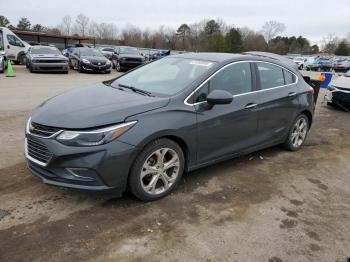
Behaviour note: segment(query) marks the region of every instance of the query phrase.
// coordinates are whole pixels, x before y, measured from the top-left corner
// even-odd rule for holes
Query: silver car
[[[58,72],[68,73],[69,68],[68,61],[69,61],[67,57],[63,56],[61,52],[55,47],[51,46],[43,46],[40,45],[36,46],[31,46],[26,55],[26,66],[29,70],[31,72],[47,71]]]

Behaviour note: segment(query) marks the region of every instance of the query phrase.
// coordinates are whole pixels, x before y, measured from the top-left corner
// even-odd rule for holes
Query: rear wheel
[[[284,144],[285,148],[291,151],[295,151],[301,148],[305,141],[309,130],[310,125],[308,117],[304,114],[302,114],[298,116],[294,122],[290,131],[287,139]]]
[[[173,141],[168,139],[158,139],[147,145],[138,156],[131,170],[129,181],[129,187],[131,192],[138,198],[143,201],[153,201],[161,198],[169,194],[179,182],[183,173],[185,164],[184,155],[179,145]]]

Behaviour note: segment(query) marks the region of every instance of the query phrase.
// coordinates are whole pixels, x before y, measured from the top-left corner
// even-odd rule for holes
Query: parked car
[[[171,51],[169,50],[157,50],[159,51],[150,54],[148,59],[151,61],[159,59],[166,56],[170,55]]]
[[[99,50],[95,48],[80,47],[78,48],[74,48],[74,52],[70,55],[69,60],[70,68],[72,69],[76,69],[80,72],[99,72],[110,73],[111,71],[112,64],[111,63]]]
[[[140,53],[138,49],[134,47],[124,46],[119,46],[116,51],[116,53],[113,57],[112,59],[114,66],[118,72],[122,71],[132,69],[141,65],[145,63],[146,59]]]
[[[334,104],[338,106],[339,106],[347,111],[350,111],[350,70],[349,70],[342,76],[336,79],[328,89],[331,92],[328,92],[325,96],[325,100],[326,100],[328,104]]]
[[[322,58],[316,58],[312,64],[307,65],[307,70],[316,71],[331,71],[333,68],[333,63],[330,59]]]
[[[74,47],[67,47],[66,49],[62,50],[62,54],[68,58],[69,58],[69,56],[73,53],[74,49]]]
[[[335,61],[334,66],[334,71],[337,72],[344,72],[344,73],[348,71],[350,68],[350,60],[346,59],[339,59]]]
[[[10,30],[8,28],[4,27],[0,27],[0,49],[4,50],[6,53],[7,59],[11,60],[16,64],[25,64],[25,54],[29,48],[30,46],[29,44],[22,40]]]
[[[50,46],[44,46],[39,45],[30,47],[26,55],[26,66],[30,72],[51,71],[68,73],[69,68],[68,63],[68,59],[64,56],[62,54],[56,47]]]
[[[298,66],[299,70],[302,70],[303,69],[305,64],[307,61],[308,60],[304,57],[296,57],[293,59],[293,63],[294,61]]]
[[[282,143],[288,150],[295,151],[300,149],[306,138],[313,119],[314,108],[313,89],[306,83],[296,67],[284,62],[284,58],[268,53],[260,54],[189,53],[166,57],[145,65],[109,81],[70,91],[50,99],[36,108],[27,124],[25,144],[25,153],[29,169],[46,183],[53,185],[92,190],[113,190],[120,193],[129,188],[132,193],[140,199],[146,201],[156,200],[169,194],[179,182],[183,173],[240,155]]]
[[[5,53],[4,51],[0,51],[0,73],[3,73],[5,71],[6,65],[6,58]]]
[[[104,56],[111,61],[112,61],[113,54],[114,56],[116,52],[116,49],[112,47],[100,47],[99,49]]]

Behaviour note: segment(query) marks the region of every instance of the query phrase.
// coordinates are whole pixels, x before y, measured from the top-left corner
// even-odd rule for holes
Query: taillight
[[[308,93],[312,96],[314,96],[315,91],[314,88],[310,87],[309,88]]]

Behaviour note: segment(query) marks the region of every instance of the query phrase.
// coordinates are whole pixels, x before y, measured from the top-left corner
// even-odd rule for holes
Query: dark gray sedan
[[[313,90],[305,81],[294,65],[281,57],[264,53],[242,54],[193,53],[168,57],[152,62],[112,80],[73,90],[48,100],[37,108],[27,123],[25,145],[27,162],[30,170],[48,184],[73,188],[96,190],[113,190],[120,193],[128,189],[138,198],[145,201],[156,200],[170,193],[179,182],[183,173],[237,156],[279,144],[292,151],[300,149],[306,138],[313,119],[314,107]]]
[[[30,72],[37,72],[50,71],[68,73],[69,68],[68,65],[68,60],[56,47],[48,46],[43,46],[37,45],[39,46],[34,46],[30,47],[26,55],[26,66]]]

